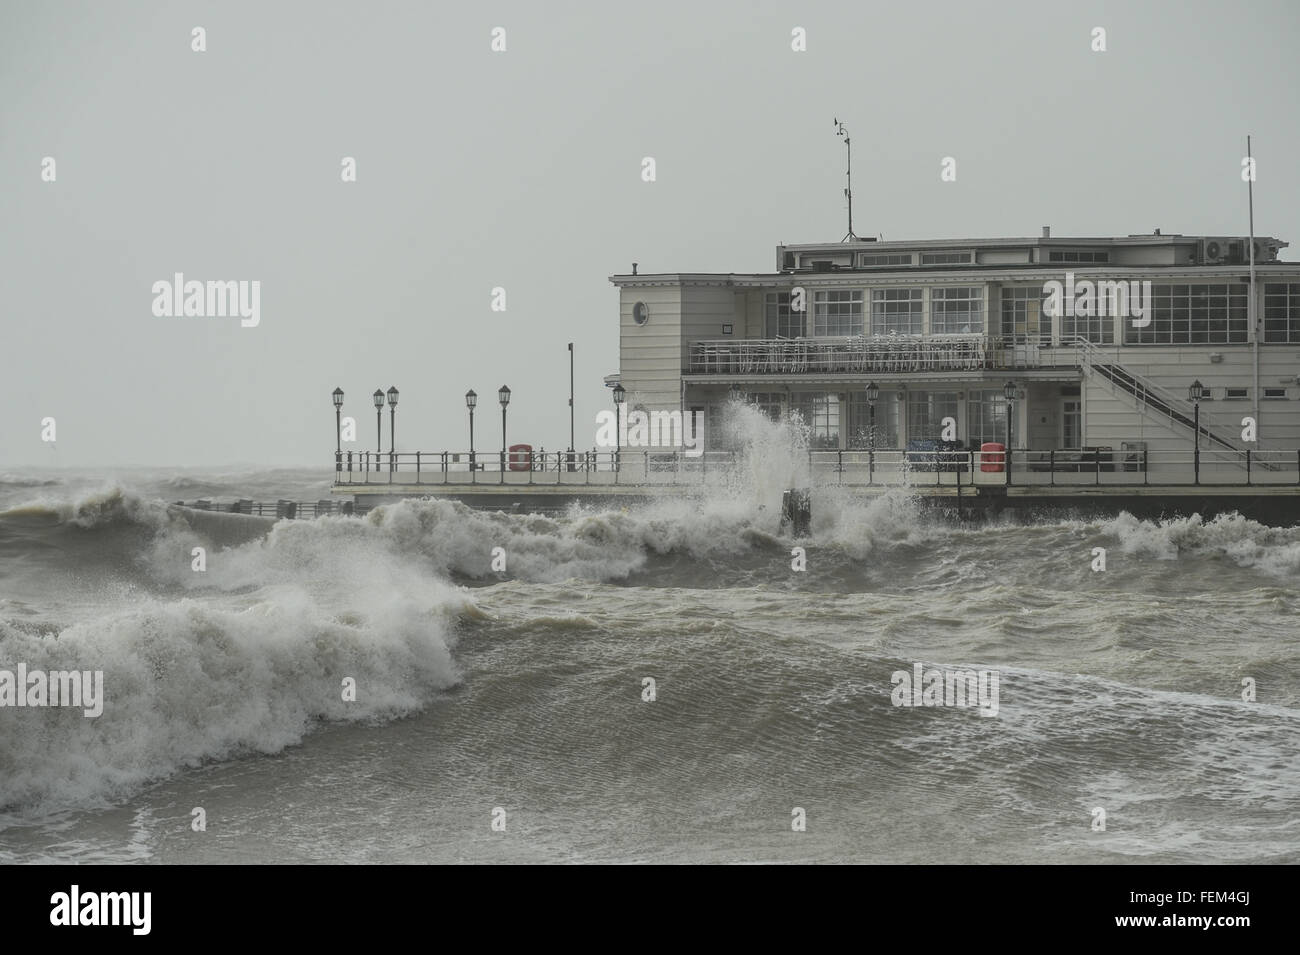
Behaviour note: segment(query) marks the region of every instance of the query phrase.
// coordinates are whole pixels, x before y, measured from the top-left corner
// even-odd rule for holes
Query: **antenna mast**
[[[836,136],[844,138],[847,152],[846,180],[847,184],[844,193],[848,202],[848,232],[841,241],[847,241],[857,238],[852,228],[852,203],[851,180],[851,141],[848,135],[846,126],[836,118],[832,120],[836,128]]]

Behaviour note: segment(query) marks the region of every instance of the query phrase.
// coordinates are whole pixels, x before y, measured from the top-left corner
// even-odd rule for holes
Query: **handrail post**
[[[837,464],[838,482],[841,486],[843,483],[843,452],[841,448],[840,450],[837,450]]]
[[[1149,451],[1145,446],[1143,449],[1143,482],[1144,486],[1149,486]]]
[[[869,485],[873,484],[874,476],[874,448],[868,450],[868,463],[869,467],[868,472],[868,483]]]
[[[417,451],[416,454],[416,483],[417,485],[421,483],[421,452]]]
[[[1054,461],[1055,449],[1049,449],[1049,486],[1055,486],[1055,465]]]
[[[643,476],[642,483],[644,484],[648,483],[649,468],[648,467],[648,449],[643,451]]]
[[[1251,449],[1245,449],[1246,479],[1246,485],[1251,486]]]
[[[1100,485],[1100,456],[1101,452],[1100,447],[1095,447],[1094,450],[1095,478],[1095,484]]]

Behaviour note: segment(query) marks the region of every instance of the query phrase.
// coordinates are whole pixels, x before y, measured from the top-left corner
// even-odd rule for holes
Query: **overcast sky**
[[[831,119],[847,123],[854,148],[855,232],[887,239],[1034,235],[1048,223],[1056,236],[1150,232],[1245,234],[1247,197],[1239,172],[1248,131],[1257,155],[1256,232],[1300,244],[1300,3],[1279,2],[750,2],[422,3],[374,2],[0,2],[0,471],[27,465],[331,465],[335,429],[329,392],[338,384],[360,426],[360,449],[374,446],[373,389],[399,387],[398,447],[421,450],[466,447],[465,390],[479,392],[478,446],[499,444],[498,386],[511,386],[510,439],[558,450],[568,444],[568,340],[576,342],[578,446],[593,445],[596,413],[611,400],[601,378],[618,370],[618,293],[606,279],[639,261],[641,271],[772,271],[777,242],[837,241],[844,233],[844,150]],[[260,280],[261,320],[155,317],[152,284],[178,271],[195,280]],[[56,446],[40,441],[43,417],[57,420]],[[341,182],[342,157],[356,157],[357,182]],[[957,182],[939,180],[943,157],[957,159]],[[507,311],[490,310],[492,287],[507,289]],[[656,158],[657,182],[641,181],[642,157]],[[507,51],[491,52],[491,29],[505,27]],[[193,27],[205,28],[207,52],[191,51]],[[807,52],[791,50],[793,28],[806,29]],[[1091,51],[1096,26],[1106,28],[1106,53]],[[55,158],[56,181],[41,181],[45,156]]]

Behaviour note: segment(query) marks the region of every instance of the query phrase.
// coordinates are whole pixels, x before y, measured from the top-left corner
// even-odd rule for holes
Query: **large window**
[[[927,265],[971,264],[972,252],[935,252],[935,253],[921,253],[921,265]]]
[[[1265,287],[1264,310],[1264,343],[1300,343],[1300,284],[1267,283]]]
[[[1124,341],[1129,344],[1214,344],[1243,343],[1248,340],[1247,286],[1243,284],[1209,284],[1186,285],[1152,284],[1151,301],[1147,304],[1149,323],[1146,327],[1134,328],[1132,319],[1124,319],[1125,330]]]
[[[810,447],[815,449],[840,448],[840,404],[837,393],[803,392],[791,395],[792,409],[810,429]]]
[[[967,436],[973,448],[985,442],[1007,443],[1007,403],[1002,389],[971,390],[967,396]]]
[[[782,403],[783,395],[779,393],[750,393],[745,396],[747,401],[755,406],[770,419],[774,421],[780,421],[782,413]]]
[[[908,440],[929,439],[940,439],[942,435],[944,417],[951,417],[955,422],[959,420],[959,392],[911,391],[908,395],[907,405],[908,415]]]
[[[931,334],[983,333],[982,302],[982,287],[959,287],[955,288],[931,288]]]
[[[806,310],[794,311],[791,307],[791,294],[787,292],[767,293],[765,303],[765,337],[770,338],[782,337],[789,338],[805,337],[806,333]]]
[[[899,391],[881,391],[875,405],[874,428],[874,445],[871,439],[871,427],[872,421],[870,405],[864,392],[859,391],[849,394],[849,429],[847,443],[849,449],[861,450],[874,449],[879,450],[900,448],[899,426],[901,401]]]
[[[814,336],[854,336],[864,334],[863,307],[863,299],[862,292],[857,290],[816,291],[814,299]]]
[[[1106,307],[1104,316],[1097,313],[1103,310],[1094,297],[1094,305],[1088,309],[1092,314],[1085,315],[1071,314],[1061,314],[1060,319],[1060,336],[1063,343],[1076,339],[1081,339],[1094,343],[1113,344],[1115,340],[1113,309],[1109,303]],[[1061,312],[1074,312],[1063,295]],[[1045,320],[1051,321],[1046,315]]]
[[[872,335],[895,334],[921,335],[923,330],[922,297],[922,289],[876,289],[872,291]]]
[[[1052,337],[1051,318],[1043,313],[1042,307],[1045,296],[1042,285],[1005,287],[1001,290],[1001,318],[1000,333],[1003,339],[1020,344],[1050,344]]]

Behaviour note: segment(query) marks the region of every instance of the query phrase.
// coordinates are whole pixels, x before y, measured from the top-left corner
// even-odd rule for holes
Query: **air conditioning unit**
[[[1277,246],[1268,242],[1262,242],[1257,240],[1254,244],[1254,259],[1256,263],[1263,262],[1273,262],[1277,261],[1277,255],[1279,250]]]
[[[1200,254],[1200,264],[1224,264],[1228,262],[1232,240],[1216,238],[1201,239]]]

